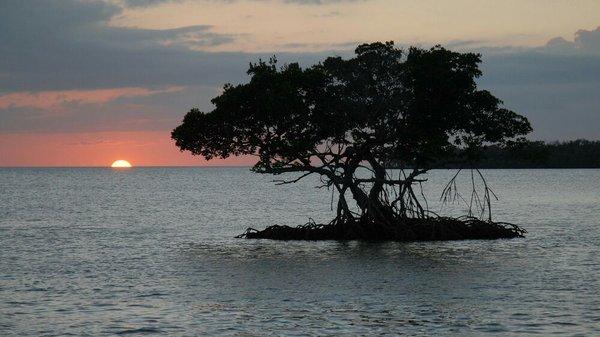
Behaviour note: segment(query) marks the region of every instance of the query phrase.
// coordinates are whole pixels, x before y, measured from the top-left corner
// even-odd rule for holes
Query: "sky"
[[[504,101],[505,106],[529,117],[534,129],[530,139],[543,140],[600,139],[600,0],[517,0],[496,1],[474,0],[435,1],[431,0],[15,0],[0,0],[0,166],[106,166],[118,159],[126,159],[136,166],[221,165],[251,165],[249,157],[207,161],[179,151],[170,139],[170,132],[193,106],[208,112],[211,108],[210,99],[219,94],[224,84],[247,82],[246,71],[249,63],[276,55],[281,62],[298,62],[305,67],[333,55],[350,56],[359,43],[394,40],[397,45],[428,47],[439,44],[453,50],[480,52],[483,57],[481,87],[487,89]]]

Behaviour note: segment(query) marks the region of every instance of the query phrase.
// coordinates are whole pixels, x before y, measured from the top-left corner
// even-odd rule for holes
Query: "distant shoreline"
[[[600,168],[600,141],[592,141],[581,139],[572,141],[558,142],[527,141],[504,147],[496,146],[487,146],[483,148],[479,159],[469,162],[447,162],[442,158],[437,163],[433,163],[431,167],[445,169],[473,168],[482,169],[595,169]],[[390,162],[388,168],[400,167],[398,163]],[[461,152],[453,154],[460,156]],[[404,166],[410,167],[412,165],[408,164]]]

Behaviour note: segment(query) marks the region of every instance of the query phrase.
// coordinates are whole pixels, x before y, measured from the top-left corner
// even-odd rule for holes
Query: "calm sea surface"
[[[272,336],[283,335],[503,335],[600,335],[600,170],[484,170],[500,201],[494,204],[495,219],[519,223],[530,232],[525,239],[423,243],[302,242],[253,241],[232,238],[250,226],[258,228],[274,224],[303,224],[311,217],[320,222],[333,217],[330,207],[331,194],[325,189],[315,189],[316,178],[291,186],[275,186],[269,177],[250,173],[247,168],[141,168],[129,169],[0,169],[0,336],[106,335],[122,334]],[[430,209],[440,211],[437,201],[442,185],[455,171],[433,171],[425,191],[430,197]],[[462,206],[456,205],[441,212],[456,213]]]

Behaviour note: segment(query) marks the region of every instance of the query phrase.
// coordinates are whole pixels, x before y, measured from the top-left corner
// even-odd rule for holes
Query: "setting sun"
[[[112,168],[128,168],[133,166],[127,161],[125,160],[115,160],[111,165]]]

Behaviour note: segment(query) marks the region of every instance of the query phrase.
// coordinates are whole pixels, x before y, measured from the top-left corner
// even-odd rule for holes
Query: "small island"
[[[306,69],[295,62],[279,67],[275,58],[249,65],[249,83],[225,86],[222,94],[212,100],[215,109],[207,113],[194,108],[186,114],[182,124],[172,131],[172,137],[180,149],[208,159],[245,155],[257,157],[253,172],[285,177],[276,181],[280,184],[291,184],[311,175],[319,175],[323,186],[336,192],[336,216],[329,223],[319,224],[312,222],[297,227],[273,225],[263,230],[249,229],[239,237],[290,240],[393,240],[398,241],[488,239],[523,237],[525,230],[515,224],[492,221],[491,201],[495,196],[488,186],[482,173],[472,165],[491,146],[502,148],[525,142],[524,136],[532,131],[529,121],[521,115],[502,107],[502,102],[488,91],[478,89],[476,79],[481,75],[479,54],[454,52],[439,46],[428,49],[414,47],[404,50],[396,47],[392,41],[358,45],[353,58],[330,57]],[[468,171],[473,182],[468,213],[461,217],[442,217],[427,209],[419,187],[426,182],[424,174],[448,162]],[[442,200],[465,199],[456,189],[455,177],[444,187]],[[480,181],[484,189],[477,191],[475,181]],[[396,170],[393,175],[388,169],[391,163]]]

